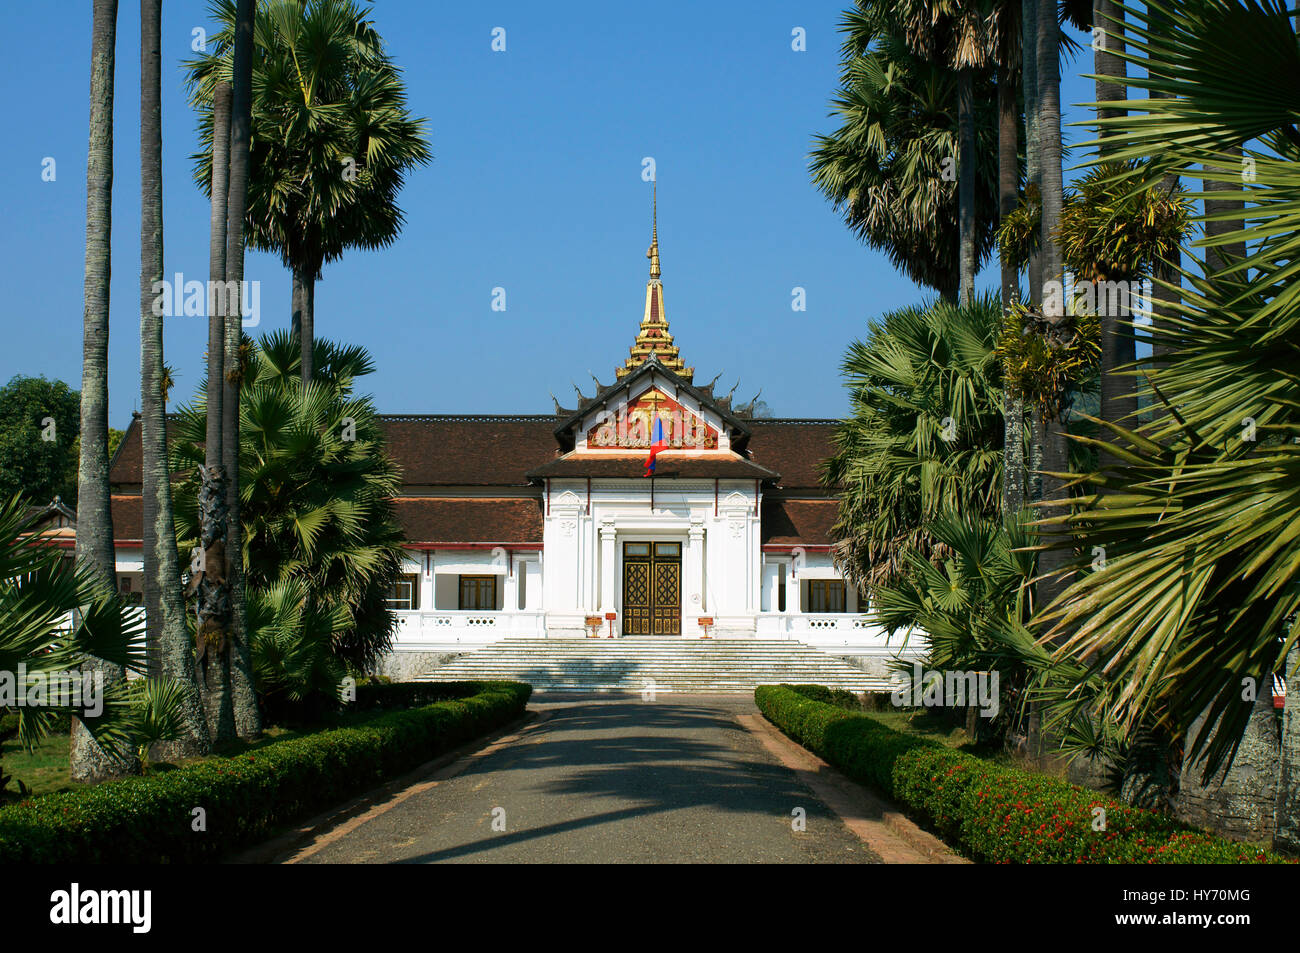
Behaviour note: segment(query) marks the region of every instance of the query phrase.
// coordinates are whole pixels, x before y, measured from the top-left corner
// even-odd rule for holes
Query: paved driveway
[[[424,863],[447,862],[532,863],[594,862],[617,863],[872,863],[881,860],[735,717],[756,711],[749,696],[659,696],[655,702],[635,697],[534,695],[538,720],[464,764],[458,774],[414,786],[345,827],[323,835],[295,857],[298,863]],[[804,831],[794,830],[795,809],[802,809]]]

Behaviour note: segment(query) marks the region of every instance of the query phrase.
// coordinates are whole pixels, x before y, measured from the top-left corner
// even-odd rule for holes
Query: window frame
[[[458,578],[458,611],[496,611],[496,607],[498,592],[498,578],[495,574],[485,575],[479,575],[461,574]],[[489,584],[486,590],[491,593],[488,600],[490,604],[485,607],[478,605],[466,606],[466,582],[475,584],[474,589],[475,597],[474,601],[481,602],[485,583]]]
[[[814,613],[847,613],[847,586],[843,579],[809,579],[809,606],[807,611]],[[819,600],[817,594],[820,589],[822,607],[818,609],[817,604]],[[838,600],[832,600],[831,595],[838,591]],[[837,601],[839,607],[833,607]]]
[[[385,599],[386,607],[392,611],[419,611],[420,605],[420,573],[399,573],[395,580],[389,594]],[[398,595],[399,585],[410,585],[410,593],[409,600],[404,600],[402,596]],[[404,601],[409,601],[409,605],[400,605]]]

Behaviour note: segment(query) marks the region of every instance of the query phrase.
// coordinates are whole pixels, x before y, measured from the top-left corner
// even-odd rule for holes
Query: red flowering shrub
[[[1254,846],[1235,843],[1186,826],[1161,813],[1132,806],[1054,778],[987,761],[890,728],[870,717],[817,701],[803,694],[800,686],[759,686],[754,697],[761,712],[778,728],[853,779],[876,787],[970,858],[990,863],[1229,863],[1282,862],[1282,858]]]

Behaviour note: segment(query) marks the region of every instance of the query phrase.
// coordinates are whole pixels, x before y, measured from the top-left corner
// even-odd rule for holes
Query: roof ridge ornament
[[[663,292],[657,230],[657,180],[652,188],[652,241],[646,253],[651,262],[643,316],[634,344],[629,350],[630,356],[616,371],[616,380],[621,380],[642,364],[652,355],[656,356],[659,364],[675,373],[688,383],[692,381],[694,369],[686,367],[680,357],[678,348],[674,343],[664,311]]]

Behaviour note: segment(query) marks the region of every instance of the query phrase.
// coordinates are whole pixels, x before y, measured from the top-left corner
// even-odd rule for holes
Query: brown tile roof
[[[115,494],[110,497],[110,509],[115,543],[119,545],[132,543],[139,544],[143,537],[143,501],[141,495]]]
[[[761,511],[762,544],[778,546],[809,545],[831,545],[834,541],[830,532],[837,515],[838,503],[835,499],[815,500],[791,500],[768,497],[763,500]]]
[[[389,452],[402,469],[405,486],[521,486],[528,483],[528,475],[641,476],[644,455],[636,465],[613,465],[576,470],[558,457],[554,429],[563,419],[553,415],[384,415],[379,418],[388,442]],[[837,423],[832,420],[789,420],[760,418],[744,421],[753,431],[746,447],[751,458],[727,467],[669,464],[670,456],[661,457],[660,475],[667,475],[670,468],[680,476],[770,478],[778,473],[780,486],[795,489],[821,488],[817,465],[833,452],[832,436]],[[111,465],[110,481],[117,486],[138,487],[141,481],[140,428],[136,418],[129,427]]]
[[[111,484],[132,484],[139,485],[142,481],[142,456],[141,425],[139,416],[134,416],[123,436],[110,462],[110,473],[109,478]]]
[[[654,476],[658,478],[716,478],[775,479],[779,474],[737,455],[719,456],[687,455],[679,452],[665,451],[658,456]],[[643,478],[648,453],[643,451],[632,455],[618,454],[571,454],[531,470],[528,475],[535,479],[551,477],[578,477]]]
[[[379,419],[385,435],[390,456],[401,466],[405,485],[433,485],[517,486],[526,484],[525,471],[556,456],[557,444],[553,431],[560,418],[553,415],[381,415]],[[141,482],[141,445],[139,419],[133,419],[110,466],[110,483],[125,486],[138,486]]]
[[[516,498],[459,498],[397,497],[395,501],[396,512],[408,542],[413,544],[460,543],[541,544],[543,539],[542,503],[540,499]]]
[[[834,452],[833,435],[839,422],[832,420],[789,420],[756,418],[747,422],[753,432],[747,447],[754,461],[781,473],[780,485],[787,488],[818,488],[822,487],[818,465]]]
[[[554,416],[404,416],[381,416],[390,454],[402,469],[404,485],[451,485],[506,486],[527,484],[526,471],[556,457],[557,445],[554,430],[560,419]]]

